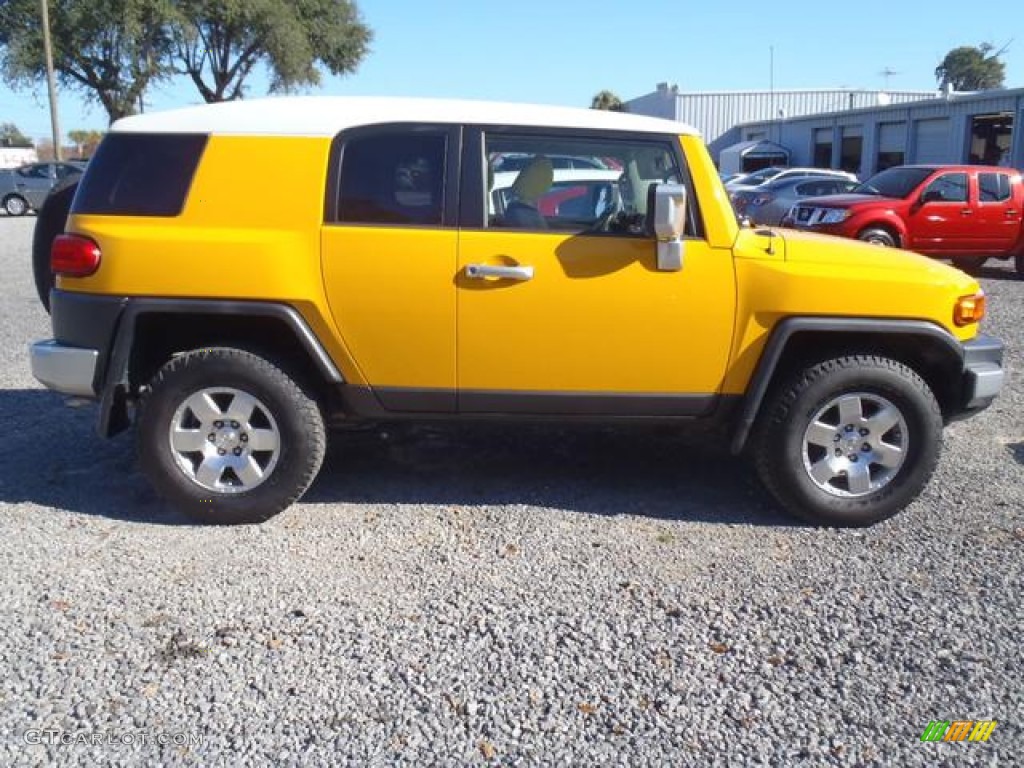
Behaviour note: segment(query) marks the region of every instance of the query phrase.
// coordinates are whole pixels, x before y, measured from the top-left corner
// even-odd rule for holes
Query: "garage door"
[[[952,154],[950,150],[949,122],[948,118],[921,120],[915,123],[915,140],[916,145],[914,163],[947,163],[952,161]]]
[[[904,151],[906,128],[904,123],[882,123],[879,127],[879,152],[888,153],[894,153]]]

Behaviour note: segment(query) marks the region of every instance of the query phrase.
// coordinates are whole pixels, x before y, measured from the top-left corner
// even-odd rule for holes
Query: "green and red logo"
[[[994,720],[965,721],[930,721],[920,738],[921,742],[936,742],[940,741],[953,742],[958,742],[966,740],[972,742],[987,742],[998,723]]]

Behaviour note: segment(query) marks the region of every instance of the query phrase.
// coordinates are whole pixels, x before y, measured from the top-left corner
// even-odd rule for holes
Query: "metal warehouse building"
[[[956,163],[996,165],[1024,169],[1024,88],[1019,89],[945,94],[925,100],[782,119],[748,122],[738,126],[727,135],[731,142],[774,142],[789,151],[791,165],[839,168],[856,173],[862,178],[894,165],[920,163]]]
[[[779,119],[789,120],[801,116],[914,101],[934,97],[936,91],[875,91],[856,89],[817,89],[733,92],[680,92],[677,86],[664,82],[658,84],[654,92],[625,102],[629,112],[680,121],[695,127],[703,136],[715,158],[722,149],[741,140],[736,126],[754,121]]]

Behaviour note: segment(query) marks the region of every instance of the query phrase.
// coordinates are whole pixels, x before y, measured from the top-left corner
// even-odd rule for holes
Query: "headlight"
[[[846,209],[827,209],[818,222],[824,224],[836,224],[844,221],[850,216],[850,211]]]

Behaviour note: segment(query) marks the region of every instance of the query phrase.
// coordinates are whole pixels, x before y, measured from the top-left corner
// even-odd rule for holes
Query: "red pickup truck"
[[[802,200],[781,220],[784,226],[858,239],[884,246],[901,247],[928,255],[951,258],[956,266],[966,270],[977,269],[989,258],[1015,258],[1016,272],[1024,278],[1024,185],[1020,171],[1001,167],[916,165],[890,168],[875,175],[848,194]]]

